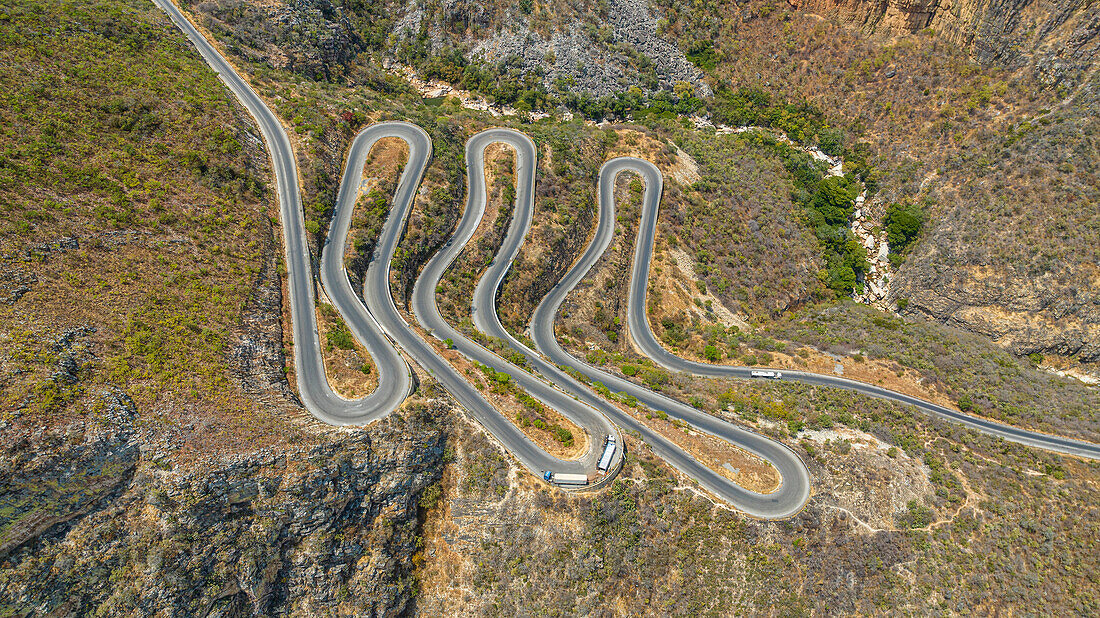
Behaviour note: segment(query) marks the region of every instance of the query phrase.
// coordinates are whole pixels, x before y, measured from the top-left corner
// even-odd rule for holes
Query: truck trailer
[[[605,443],[604,450],[598,463],[597,468],[600,472],[606,472],[610,466],[614,456],[616,448],[616,442],[613,435],[609,434],[606,438]]]
[[[588,476],[584,474],[566,473],[557,473],[550,471],[544,471],[544,480],[560,485],[581,486],[589,484]]]
[[[782,379],[782,372],[771,371],[753,370],[751,373],[751,377],[756,378]]]

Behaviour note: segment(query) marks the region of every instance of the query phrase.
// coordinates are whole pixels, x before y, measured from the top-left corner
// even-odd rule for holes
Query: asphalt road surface
[[[493,143],[507,143],[516,153],[516,167],[517,203],[531,204],[536,157],[535,145],[522,133],[506,129],[491,129],[474,135],[466,144],[468,195],[465,211],[452,237],[424,268],[414,287],[411,303],[415,317],[426,329],[441,340],[449,339],[456,350],[468,358],[505,374],[531,395],[570,419],[589,435],[589,448],[580,461],[537,460],[544,471],[594,473],[607,436],[614,435],[619,445],[623,444],[616,428],[604,415],[535,375],[507,361],[470,339],[446,322],[438,310],[436,291],[444,274],[470,241],[484,215],[486,204],[484,157],[486,148]],[[622,449],[617,449],[611,469],[615,469],[622,456]],[[511,230],[523,218],[514,216]],[[489,312],[496,311],[489,299]],[[511,421],[503,420],[504,424],[511,426]],[[511,254],[519,251],[517,244]],[[529,219],[522,232],[529,227]]]
[[[614,179],[621,171],[643,169],[648,163],[636,158],[618,158],[607,162],[600,170],[599,223],[594,237],[580,259],[542,301],[532,316],[530,332],[537,348],[554,363],[572,367],[591,380],[600,382],[614,392],[626,392],[651,409],[661,411],[688,423],[697,429],[726,440],[768,461],[777,469],[782,479],[780,487],[772,493],[762,494],[745,489],[700,463],[693,457],[641,423],[622,413],[613,419],[625,428],[638,432],[654,452],[709,490],[750,515],[768,519],[788,517],[798,512],[810,497],[810,477],[804,462],[789,448],[779,442],[733,425],[681,402],[589,365],[565,352],[554,335],[554,321],[564,299],[594,265],[610,243],[615,223],[613,195]]]
[[[366,424],[395,410],[411,391],[413,380],[404,361],[385,340],[384,333],[439,382],[528,469],[541,476],[542,471],[580,472],[595,471],[594,454],[582,461],[561,461],[547,454],[503,416],[491,404],[404,321],[394,305],[388,282],[389,262],[400,239],[423,172],[431,157],[431,140],[421,128],[405,123],[385,123],[366,128],[353,140],[327,243],[322,252],[322,280],[330,300],[347,322],[355,337],[369,349],[380,371],[380,384],[376,392],[359,401],[348,401],[335,394],[326,381],[314,310],[315,302],[295,160],[287,134],[273,113],[233,68],[169,0],[154,0],[183,32],[257,122],[268,147],[275,173],[284,233],[298,388],[305,406],[316,418],[333,425]],[[362,179],[362,168],[372,146],[383,137],[397,137],[409,143],[409,157],[367,273],[362,302],[354,302],[347,294],[350,288],[341,258],[349,224]]]
[[[365,424],[391,413],[412,390],[411,371],[355,296],[344,270],[343,260],[329,255],[341,255],[350,216],[361,177],[363,160],[374,141],[385,135],[400,135],[410,141],[410,155],[405,174],[414,189],[431,153],[430,142],[422,131],[412,125],[373,127],[359,136],[352,148],[337,211],[334,215],[334,231],[343,230],[343,234],[330,234],[330,241],[322,251],[321,270],[322,282],[330,300],[345,319],[356,338],[366,346],[379,370],[379,386],[370,396],[349,401],[334,392],[326,379],[317,326],[311,263],[298,188],[298,177],[292,148],[284,128],[263,101],[170,0],[154,0],[184,33],[231,91],[256,120],[270,152],[278,193],[286,254],[289,300],[293,327],[294,357],[298,388],[303,404],[318,419],[333,425]],[[384,263],[373,264],[367,279],[373,284],[386,276],[390,259],[387,254]]]

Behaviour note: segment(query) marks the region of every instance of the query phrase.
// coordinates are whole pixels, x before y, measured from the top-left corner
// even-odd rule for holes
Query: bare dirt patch
[[[747,489],[761,493],[771,493],[778,489],[782,480],[776,469],[766,461],[724,440],[693,429],[689,425],[668,417],[662,412],[655,412],[639,409],[630,409],[631,414],[688,452],[709,468],[741,486]]]
[[[377,386],[377,369],[370,355],[362,345],[352,337],[344,322],[330,305],[324,304],[316,311],[318,328],[326,377],[332,389],[341,396],[350,399],[357,399],[369,395]]]

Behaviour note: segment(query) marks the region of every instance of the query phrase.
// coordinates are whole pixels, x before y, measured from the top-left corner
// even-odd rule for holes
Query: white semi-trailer
[[[606,472],[610,466],[614,456],[616,448],[616,442],[614,436],[609,434],[606,439],[605,442],[604,450],[598,463],[597,469],[602,472]]]
[[[782,372],[771,371],[753,370],[751,373],[751,377],[756,378],[782,379]]]
[[[544,471],[544,480],[560,485],[580,486],[587,485],[589,481],[587,474],[563,473],[555,473],[551,471]]]

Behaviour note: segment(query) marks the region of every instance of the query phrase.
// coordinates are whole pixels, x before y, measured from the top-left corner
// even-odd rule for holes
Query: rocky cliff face
[[[868,33],[877,32],[890,34],[909,33],[929,28],[950,42],[970,49],[979,62],[1018,67],[1032,62],[1053,81],[1076,77],[1087,70],[1100,49],[1100,8],[1093,3],[1074,1],[1063,3],[1038,0],[788,0],[789,5],[798,10],[832,16],[857,27]]]
[[[134,406],[121,391],[103,392],[97,419],[47,431],[25,431],[6,424],[0,431],[4,445],[0,459],[0,614],[82,616],[99,612],[114,615],[292,615],[344,613],[394,615],[403,612],[413,593],[412,562],[419,525],[417,501],[422,490],[440,479],[445,438],[438,420],[441,411],[415,405],[366,430],[331,431],[317,447],[261,451],[177,468],[156,457],[156,427],[139,420]]]
[[[533,34],[532,24],[525,18],[520,18],[517,27],[500,30],[491,37],[469,41],[472,57],[496,63],[510,59],[521,64],[524,70],[545,73],[544,84],[550,86],[559,82],[567,83],[571,91],[587,93],[597,96],[606,96],[635,87],[648,91],[659,89],[669,90],[678,82],[692,83],[705,95],[711,94],[709,86],[703,82],[702,72],[689,62],[682,51],[672,42],[658,35],[656,18],[647,3],[636,0],[609,0],[605,15],[600,18],[606,25],[602,31],[579,20],[545,35]]]

